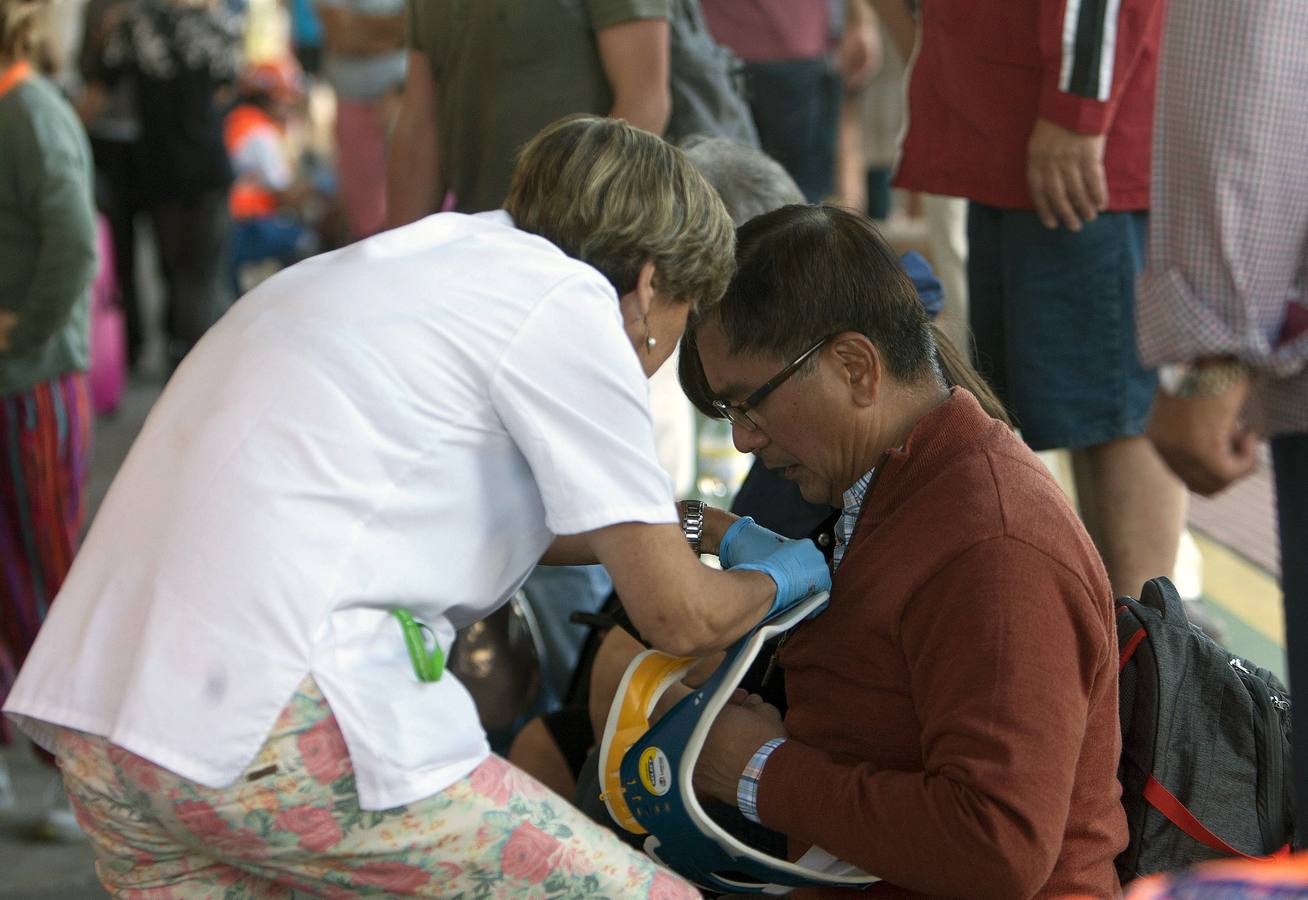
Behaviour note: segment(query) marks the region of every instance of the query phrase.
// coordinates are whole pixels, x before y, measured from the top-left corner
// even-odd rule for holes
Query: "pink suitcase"
[[[103,216],[97,215],[97,244],[99,264],[92,286],[90,334],[90,359],[89,380],[92,403],[95,413],[101,415],[111,413],[118,407],[125,386],[127,365],[125,332],[123,314],[117,303],[118,288],[113,244],[108,224]]]

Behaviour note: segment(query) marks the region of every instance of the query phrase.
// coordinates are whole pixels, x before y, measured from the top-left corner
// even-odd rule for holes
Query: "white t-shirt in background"
[[[290,268],[241,299],[182,362],[119,472],[5,706],[39,740],[43,721],[94,733],[210,788],[231,784],[254,757],[301,678],[313,675],[340,723],[356,771],[360,805],[386,809],[433,794],[470,772],[489,752],[472,700],[452,673],[429,685],[416,681],[392,607],[404,606],[432,627],[447,652],[456,630],[490,613],[513,592],[555,536],[624,522],[675,523],[671,484],[655,460],[646,381],[622,324],[614,289],[599,273],[497,213],[437,215]]]
[[[274,191],[285,191],[292,185],[294,175],[287,160],[281,137],[271,125],[250,131],[231,154],[231,161],[237,180]]]

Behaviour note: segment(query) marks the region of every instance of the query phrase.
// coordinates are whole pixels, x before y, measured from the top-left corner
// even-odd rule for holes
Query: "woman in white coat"
[[[292,887],[317,894],[683,896],[693,889],[621,846],[523,773],[490,754],[469,695],[441,663],[456,630],[495,610],[538,562],[603,562],[643,636],[672,653],[699,653],[725,647],[768,613],[828,584],[825,562],[812,543],[791,541],[743,571],[719,572],[699,564],[679,524],[669,481],[656,464],[645,382],[676,345],[692,308],[716,303],[732,271],[733,228],[716,195],[674,147],[619,121],[577,116],[551,125],[524,148],[504,210],[476,215],[440,214],[295,266],[264,283],[230,311],[179,367],[123,465],[5,708],[34,738],[55,750],[106,887],[117,896],[210,896],[236,887],[252,896],[284,896]]]

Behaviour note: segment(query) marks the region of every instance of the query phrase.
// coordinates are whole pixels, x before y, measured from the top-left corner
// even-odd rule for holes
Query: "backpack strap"
[[[1142,641],[1146,638],[1148,633],[1143,621],[1143,617],[1137,613],[1125,602],[1119,601],[1116,611],[1116,628],[1119,645],[1119,674],[1123,671]],[[1134,629],[1129,627],[1129,623],[1135,623]],[[1123,614],[1130,614],[1128,620]],[[1127,601],[1132,598],[1122,598]]]
[[[1204,826],[1195,815],[1151,774],[1146,781],[1143,793],[1145,800],[1170,821],[1193,839],[1213,849],[1231,856],[1251,860],[1262,860],[1284,858],[1290,854],[1291,848],[1289,843],[1267,856],[1253,856],[1242,852],[1231,846]]]
[[[1147,630],[1143,627],[1141,627],[1131,635],[1120,649],[1119,654],[1119,673],[1123,670],[1130,660],[1140,644],[1147,636]]]

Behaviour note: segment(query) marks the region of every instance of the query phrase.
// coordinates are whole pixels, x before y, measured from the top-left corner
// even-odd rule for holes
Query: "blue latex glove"
[[[731,525],[720,540],[718,555],[723,567],[728,569],[741,564],[758,561],[776,550],[785,538],[759,525],[750,517],[746,516],[739,519]]]
[[[775,600],[764,619],[769,618],[815,592],[830,590],[831,584],[830,572],[825,556],[810,539],[785,540],[771,553],[761,559],[732,567],[732,571],[745,570],[758,571],[768,575],[777,585]]]

